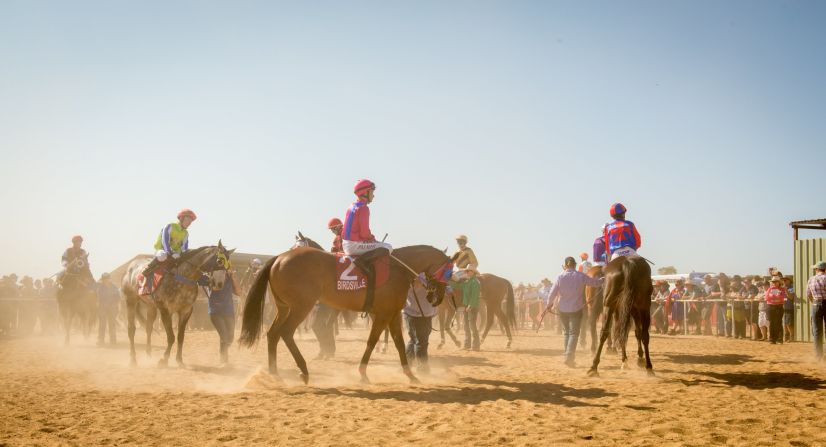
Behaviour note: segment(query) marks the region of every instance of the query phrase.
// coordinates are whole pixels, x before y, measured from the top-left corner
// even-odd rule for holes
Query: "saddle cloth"
[[[160,282],[164,275],[164,272],[160,270],[156,270],[153,274],[154,278],[153,279],[152,287],[149,289],[147,280],[141,272],[136,276],[138,284],[138,294],[143,296],[150,295],[151,291],[156,290]]]
[[[353,262],[354,258],[343,253],[337,253],[338,261],[336,265],[336,289],[339,291],[356,291],[367,287],[367,278],[363,271]],[[389,274],[390,258],[388,254],[375,259],[373,263],[376,274],[376,288],[380,287],[389,279]]]

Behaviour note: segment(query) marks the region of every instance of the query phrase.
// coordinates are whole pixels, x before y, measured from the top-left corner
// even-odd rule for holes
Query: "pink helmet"
[[[196,215],[192,210],[188,209],[183,209],[178,213],[177,217],[180,221],[183,217],[190,217],[193,221],[197,219]]]
[[[355,184],[354,189],[354,193],[358,196],[360,192],[371,189],[375,189],[375,184],[371,180],[367,179],[361,179]]]
[[[627,210],[626,209],[624,205],[620,203],[614,203],[616,204],[612,205],[609,212],[612,217],[619,215],[625,214]]]

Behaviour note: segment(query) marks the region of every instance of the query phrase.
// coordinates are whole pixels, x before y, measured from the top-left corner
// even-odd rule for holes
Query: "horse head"
[[[190,274],[194,274],[196,280],[203,276],[209,277],[209,284],[212,289],[219,290],[223,288],[225,284],[227,276],[227,271],[231,269],[231,263],[230,258],[236,249],[229,250],[223,245],[220,239],[217,246],[208,246],[199,248],[186,253],[179,262],[179,265],[186,265],[191,267]]]
[[[412,269],[418,272],[424,273],[426,286],[428,291],[427,300],[435,306],[439,306],[444,298],[446,287],[453,270],[453,260],[449,257],[443,251],[433,247],[421,245],[400,248],[393,251],[393,256],[396,257]]]
[[[295,237],[296,243],[290,248],[293,249],[303,247],[308,247],[323,250],[321,246],[313,240],[304,236],[299,230]]]

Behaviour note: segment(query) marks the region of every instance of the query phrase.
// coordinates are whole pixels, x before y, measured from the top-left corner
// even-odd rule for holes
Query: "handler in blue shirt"
[[[116,342],[117,317],[119,310],[120,295],[119,290],[111,281],[109,273],[103,273],[97,286],[98,306],[98,318],[99,328],[97,346],[103,346],[104,344],[106,331],[108,326],[110,344],[114,346]]]
[[[227,277],[222,288],[217,290],[212,289],[208,289],[208,312],[213,325],[218,333],[220,338],[220,355],[222,364],[228,364],[228,349],[232,342],[234,337],[235,325],[235,313],[233,295],[240,294],[241,289],[237,281],[234,270],[230,269],[226,271]]]
[[[601,285],[605,278],[592,278],[581,272],[576,271],[576,260],[572,257],[567,257],[564,262],[564,272],[558,276],[550,292],[550,306],[557,301],[560,320],[563,328],[565,365],[575,367],[575,355],[582,316],[582,310],[585,304],[585,286],[591,286],[595,287]]]

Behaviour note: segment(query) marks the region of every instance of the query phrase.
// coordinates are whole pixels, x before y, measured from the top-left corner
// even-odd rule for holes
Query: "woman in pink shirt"
[[[766,290],[765,295],[766,303],[768,307],[769,327],[769,336],[771,344],[783,343],[783,325],[784,305],[787,293],[784,287],[782,278],[774,275],[771,279],[771,286]]]

